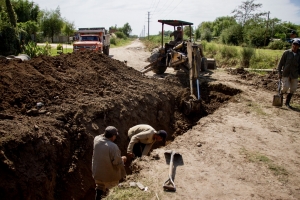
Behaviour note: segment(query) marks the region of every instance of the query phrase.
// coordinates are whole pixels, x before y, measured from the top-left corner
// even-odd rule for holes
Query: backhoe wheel
[[[148,59],[150,60],[147,60],[151,63],[156,61],[159,57],[160,56],[159,49],[158,50],[157,48],[153,50],[149,58]]]
[[[160,62],[159,62],[155,65],[152,67],[152,71],[157,74],[162,74],[166,71],[167,67],[166,62],[166,58],[162,58]]]
[[[165,70],[166,72],[167,66],[163,66],[155,65],[154,67],[153,65],[152,71],[157,74],[164,74]]]

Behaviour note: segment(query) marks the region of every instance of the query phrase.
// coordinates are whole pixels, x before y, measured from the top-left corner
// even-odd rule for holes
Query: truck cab
[[[106,31],[105,28],[101,27],[99,28],[81,28],[76,32],[76,36],[77,40],[73,44],[73,51],[79,51],[88,50],[99,51],[104,54],[109,55],[110,41],[110,34],[107,33],[107,29]]]

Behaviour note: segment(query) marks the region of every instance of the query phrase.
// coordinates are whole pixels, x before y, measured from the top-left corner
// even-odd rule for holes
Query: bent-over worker
[[[134,126],[133,127],[129,129],[128,134],[129,142],[128,146],[127,151],[128,156],[133,157],[138,156],[136,157],[140,157],[146,155],[150,152],[152,145],[157,141],[161,141],[165,140],[167,136],[167,132],[163,130],[156,131],[154,128],[149,125],[145,124],[142,124]]]

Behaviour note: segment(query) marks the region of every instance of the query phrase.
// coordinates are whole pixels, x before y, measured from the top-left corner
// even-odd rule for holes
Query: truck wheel
[[[109,56],[109,52],[110,46],[108,46],[107,49],[107,54],[105,55]]]
[[[109,56],[109,46],[105,46],[103,50],[103,53],[108,56]]]

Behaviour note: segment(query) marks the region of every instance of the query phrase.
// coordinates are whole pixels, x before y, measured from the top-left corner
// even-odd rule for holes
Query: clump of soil
[[[168,142],[189,129],[202,117],[213,112],[223,103],[229,101],[231,96],[240,91],[229,89],[221,84],[212,86],[205,83],[201,84],[202,92],[202,112],[189,116],[184,115],[182,109],[182,101],[189,98],[189,89],[176,78],[166,79],[148,77],[119,61],[96,52],[78,52],[70,54],[64,54],[54,57],[42,56],[29,61],[21,62],[17,60],[0,60],[0,127],[0,170],[0,199],[83,199],[94,198],[94,182],[91,175],[92,144],[94,136],[102,133],[106,126],[112,125],[118,128],[120,135],[116,142],[125,156],[127,144],[127,130],[134,125],[143,123],[148,124],[157,129],[165,129],[168,133]],[[156,148],[164,144],[156,144]]]

